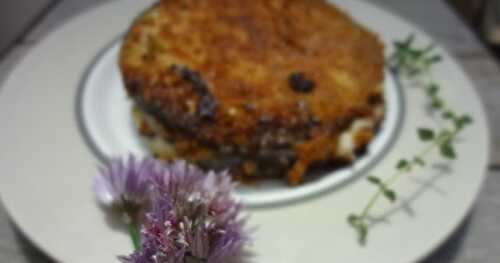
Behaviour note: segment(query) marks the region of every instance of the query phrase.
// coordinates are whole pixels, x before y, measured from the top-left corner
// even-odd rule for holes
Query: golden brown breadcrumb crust
[[[234,146],[251,153],[263,148],[290,147],[295,153],[294,162],[287,173],[290,184],[300,183],[304,172],[311,162],[327,159],[338,159],[336,148],[339,143],[339,135],[347,129],[356,118],[367,117],[375,118],[374,106],[382,104],[383,60],[383,47],[379,39],[336,8],[322,0],[181,0],[177,1],[163,0],[135,20],[124,40],[119,61],[126,89],[140,108],[151,115],[169,131],[169,138],[174,141],[190,141],[198,147],[215,149],[222,145]],[[301,91],[293,88],[289,78],[294,74],[299,74],[314,85],[310,91]],[[373,136],[373,129],[365,129],[358,139],[360,144],[367,144]],[[184,158],[190,158],[189,154],[179,155]]]

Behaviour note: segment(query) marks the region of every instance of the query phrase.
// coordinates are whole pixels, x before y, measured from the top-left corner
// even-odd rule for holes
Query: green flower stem
[[[140,242],[140,238],[138,226],[135,220],[129,220],[131,221],[127,224],[128,226],[128,231],[132,241],[133,245],[135,251],[139,250],[141,246]]]
[[[429,146],[416,155],[416,158],[423,159],[429,154],[436,148],[442,145],[443,143],[453,139],[460,131],[460,129],[456,128],[454,130],[445,136],[439,137],[434,140]],[[382,188],[378,188],[377,192],[371,197],[368,203],[362,211],[359,217],[359,222],[364,222],[366,219],[369,213],[378,200],[383,194]],[[405,170],[400,170],[383,182],[384,185],[389,186],[397,182],[400,177],[415,167],[415,163],[409,163]]]

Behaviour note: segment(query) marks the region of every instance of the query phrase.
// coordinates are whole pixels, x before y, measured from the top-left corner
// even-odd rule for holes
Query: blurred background
[[[16,0],[16,1],[0,0],[0,36],[0,57],[6,53],[9,47],[10,47],[35,24],[38,20],[42,18],[43,16],[58,0]]]
[[[447,0],[449,4],[453,6],[457,11],[474,30],[489,44],[497,51],[500,46],[500,1],[496,0]]]
[[[46,13],[50,12],[51,8],[61,2],[75,0],[19,0],[13,1],[1,0],[0,5],[0,41],[0,57],[5,54],[12,45],[41,19]],[[490,48],[496,53],[497,57],[500,57],[500,0],[435,0],[438,1],[445,1],[454,8],[463,19]]]
[[[339,1],[361,1],[374,2],[405,17],[423,28],[444,45],[460,62],[468,74],[474,81],[490,115],[490,124],[493,130],[493,153],[488,178],[474,210],[454,235],[428,258],[424,263],[476,263],[500,263],[499,237],[500,238],[500,124],[496,116],[500,116],[500,71],[497,63],[500,58],[500,0],[335,0]],[[0,81],[9,74],[9,70],[15,66],[16,62],[49,32],[69,18],[107,0],[0,0]],[[19,263],[54,263],[42,253],[33,247],[29,241],[11,224],[3,207],[0,202],[0,262]],[[477,40],[469,33],[470,28],[484,44],[478,44]],[[483,47],[488,47],[491,52],[485,52]],[[490,54],[496,54],[497,61]]]

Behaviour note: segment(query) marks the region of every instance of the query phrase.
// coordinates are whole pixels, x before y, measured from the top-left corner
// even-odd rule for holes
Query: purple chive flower
[[[217,263],[238,262],[244,258],[243,247],[249,243],[249,237],[245,230],[245,219],[241,217],[242,205],[229,196],[235,185],[226,172],[219,173],[211,172],[205,173],[195,166],[189,165],[182,161],[171,163],[165,164],[161,174],[156,174],[151,178],[152,186],[152,211],[146,215],[147,219],[141,230],[141,242],[142,248],[129,256],[120,257],[121,261],[127,263],[174,263],[197,262]]]
[[[159,169],[159,161],[151,158],[140,159],[136,159],[132,154],[125,158],[114,158],[110,160],[103,166],[99,167],[100,174],[94,178],[92,188],[97,197],[98,201],[104,205],[120,209],[125,209],[129,206],[134,206],[139,207],[145,203],[148,199],[150,184],[150,177],[154,175]]]

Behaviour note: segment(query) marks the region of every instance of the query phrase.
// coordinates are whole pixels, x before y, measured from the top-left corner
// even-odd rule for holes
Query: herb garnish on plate
[[[367,177],[367,181],[375,185],[377,189],[361,212],[356,214],[350,214],[347,219],[348,223],[357,231],[360,244],[365,245],[370,227],[369,222],[369,214],[371,210],[380,198],[383,197],[394,203],[397,199],[397,193],[392,187],[401,177],[419,168],[426,166],[426,157],[435,150],[439,150],[441,156],[447,159],[455,159],[457,155],[454,146],[456,136],[466,127],[472,123],[472,118],[468,115],[459,114],[448,106],[444,98],[440,96],[440,86],[432,77],[432,67],[441,61],[441,56],[435,53],[433,44],[423,48],[416,47],[414,35],[410,35],[406,40],[393,42],[395,50],[387,61],[389,67],[397,77],[414,81],[415,84],[423,89],[429,101],[429,105],[434,114],[439,117],[443,124],[442,126],[448,128],[440,128],[422,127],[417,130],[417,135],[420,140],[426,144],[426,147],[409,158],[400,159],[396,165],[394,174],[386,179],[375,176],[371,176]]]

